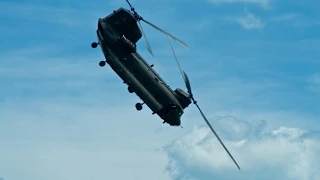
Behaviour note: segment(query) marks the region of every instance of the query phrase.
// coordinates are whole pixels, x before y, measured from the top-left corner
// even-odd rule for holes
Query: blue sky
[[[104,58],[99,49],[91,49],[89,44],[97,39],[95,34],[97,18],[105,16],[119,7],[128,7],[125,1],[60,1],[35,1],[1,0],[0,5],[0,54],[1,58],[0,65],[0,177],[7,179],[46,180],[61,179],[110,179],[159,180],[208,179],[313,180],[320,179],[320,128],[319,124],[320,110],[320,15],[318,9],[320,2],[315,0],[304,1],[290,0],[221,0],[193,1],[143,0],[131,2],[143,17],[184,40],[190,46],[188,51],[174,44],[175,49],[182,66],[189,76],[196,99],[242,168],[239,172],[201,118],[195,107],[187,108],[182,121],[184,129],[168,127],[146,107],[140,112],[135,111],[134,104],[140,100],[134,95],[128,93],[126,87],[109,67],[100,68],[97,63]],[[172,88],[185,88],[165,37],[143,23],[144,29],[153,49],[154,57],[147,53],[143,39],[138,44],[139,52],[148,60]]]

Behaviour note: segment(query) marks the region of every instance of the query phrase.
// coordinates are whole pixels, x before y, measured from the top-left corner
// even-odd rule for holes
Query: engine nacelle
[[[181,107],[184,109],[189,106],[192,102],[190,99],[190,95],[182,90],[183,89],[177,88],[174,92],[175,95],[180,103]]]
[[[136,53],[136,45],[133,43],[123,35],[118,38],[118,39],[120,43],[126,47],[129,51],[129,52],[134,53]]]

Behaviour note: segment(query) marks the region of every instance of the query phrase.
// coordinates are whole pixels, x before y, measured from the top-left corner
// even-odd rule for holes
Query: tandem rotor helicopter
[[[167,123],[172,126],[181,126],[181,121],[180,119],[185,110],[191,103],[195,104],[206,123],[229,155],[239,170],[241,169],[209,122],[195,100],[191,90],[191,86],[187,75],[181,68],[172,46],[170,42],[170,38],[185,47],[188,47],[184,42],[165,31],[148,21],[144,19],[137,13],[128,0],[126,0],[131,9],[129,10],[121,7],[106,17],[98,19],[98,27],[96,31],[98,42],[93,42],[90,47],[95,48],[99,45],[105,57],[106,61],[100,61],[99,65],[102,67],[107,63],[128,86],[128,91],[131,93],[135,93],[144,103],[137,103],[135,106],[138,111],[142,110],[143,105],[145,104],[154,112],[151,114],[157,114],[163,121],[163,123]],[[146,44],[147,50],[153,55],[150,45],[142,28],[140,21],[142,21],[146,23],[167,36],[172,51],[185,83],[188,93],[179,88],[175,90],[171,89],[155,70],[153,69],[153,65],[149,65],[137,51],[136,44],[143,36]]]

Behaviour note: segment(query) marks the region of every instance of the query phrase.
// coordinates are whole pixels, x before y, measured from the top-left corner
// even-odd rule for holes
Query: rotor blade
[[[241,170],[240,167],[235,160],[231,154],[222,141],[211,125],[200,108],[198,105],[199,104],[195,104],[200,112],[203,118],[204,119],[211,130],[215,135],[221,144],[229,155],[235,164],[238,168],[240,170]]]
[[[130,7],[131,8],[133,8],[131,4],[128,0],[126,0],[128,4]]]
[[[183,71],[183,76],[186,86],[187,89],[189,94],[190,94],[191,98],[193,95],[192,94],[191,85],[188,77],[186,73]]]
[[[169,36],[167,36],[168,41],[173,54],[176,62],[177,64],[183,79],[186,85],[186,81],[181,67],[177,57],[173,48],[171,42],[169,38]]]
[[[139,26],[144,37],[144,38],[146,45],[147,50],[149,51],[152,56],[153,56],[153,53],[150,45],[145,34],[141,24],[139,20],[138,22]]]
[[[169,33],[163,30],[155,25],[148,21],[143,19],[142,17],[141,20],[153,27],[166,35],[170,37],[177,42],[183,46],[183,47],[187,48],[187,45],[181,40],[175,37]]]

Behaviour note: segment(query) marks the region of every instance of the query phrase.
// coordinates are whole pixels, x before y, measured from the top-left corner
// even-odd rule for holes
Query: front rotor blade
[[[138,22],[139,26],[144,37],[144,38],[146,45],[147,50],[149,51],[152,56],[153,56],[153,53],[150,45],[145,34],[141,24],[139,20]]]
[[[187,45],[181,40],[175,37],[169,33],[163,30],[150,22],[146,20],[142,19],[141,20],[153,27],[166,35],[170,37],[174,40],[180,44],[184,47],[187,48]]]
[[[235,164],[238,168],[240,170],[241,170],[240,167],[235,160],[231,154],[222,141],[211,125],[200,108],[198,105],[199,104],[195,104],[200,112],[203,118],[204,119],[211,130],[215,135],[221,144],[229,155]]]

